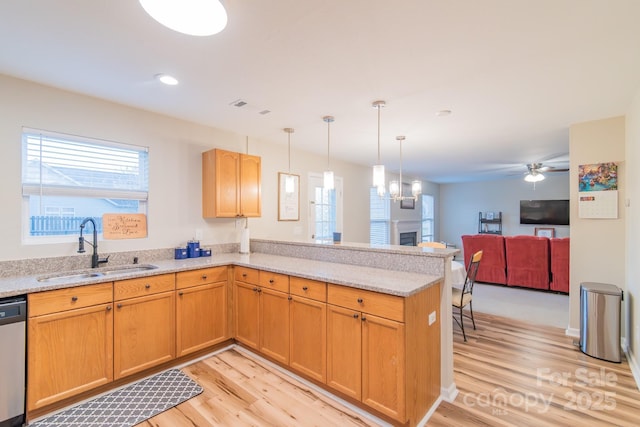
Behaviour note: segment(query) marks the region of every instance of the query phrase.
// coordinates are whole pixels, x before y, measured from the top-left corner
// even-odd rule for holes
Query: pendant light
[[[327,136],[328,134],[327,141],[328,139],[327,146],[327,170],[325,170],[323,178],[323,185],[326,190],[334,190],[334,176],[333,171],[330,170],[330,124],[336,119],[332,116],[324,116],[323,119],[327,124]]]
[[[161,24],[173,30],[184,34],[198,36],[207,36],[215,34],[221,31],[226,27],[227,21],[227,14],[222,4],[219,0],[139,0],[142,7],[151,17]]]
[[[386,105],[385,101],[380,100],[373,102],[372,106],[377,109],[377,120],[378,124],[377,135],[377,164],[373,166],[373,186],[377,188],[377,192],[380,197],[383,197],[385,193],[385,169],[384,165],[380,162],[380,110]]]
[[[291,173],[291,133],[295,132],[293,128],[284,128],[284,130],[288,135],[288,172],[285,178],[285,193],[290,194],[295,193],[295,182],[294,177]]]
[[[390,182],[390,196],[393,201],[411,200],[416,200],[421,193],[422,189],[422,185],[421,181],[417,180],[412,181],[411,190],[412,196],[406,196],[402,194],[402,142],[406,139],[405,136],[397,136],[395,139],[399,141],[400,149],[400,159],[399,180],[397,181],[395,180]]]

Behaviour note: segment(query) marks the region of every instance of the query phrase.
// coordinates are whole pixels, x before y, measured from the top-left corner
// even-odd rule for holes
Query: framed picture
[[[403,209],[415,209],[415,199],[407,199],[405,200],[401,200],[400,203],[400,208]],[[406,197],[407,196],[411,194],[411,188],[410,184],[406,183],[402,183],[402,195]]]
[[[278,175],[278,221],[299,221],[299,193],[300,189],[299,187],[300,177],[297,175],[279,172]],[[287,178],[292,179],[293,185],[293,192],[287,192]]]
[[[555,229],[552,227],[546,228],[542,228],[536,227],[535,230],[535,236],[540,237],[544,237],[551,238],[555,237]]]

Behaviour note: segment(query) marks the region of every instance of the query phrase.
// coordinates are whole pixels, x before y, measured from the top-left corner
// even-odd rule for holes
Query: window
[[[422,194],[421,198],[422,202],[422,242],[429,242],[434,241],[434,199],[432,195]]]
[[[370,187],[370,244],[390,244],[390,199],[387,197],[381,197],[379,196],[375,187]]]
[[[335,176],[335,190],[327,190],[323,188],[323,180],[321,174],[309,173],[309,195],[312,208],[310,217],[309,228],[311,239],[318,240],[329,241],[333,241],[333,232],[338,231],[342,231],[342,178]]]
[[[148,196],[148,148],[23,128],[22,143],[22,188],[25,216],[23,227],[26,242],[38,236],[37,241],[53,237],[79,233],[79,225],[85,217],[93,217],[101,233],[101,222],[103,213],[145,213]]]

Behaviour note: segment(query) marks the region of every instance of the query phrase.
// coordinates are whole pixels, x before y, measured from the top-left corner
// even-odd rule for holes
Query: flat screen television
[[[562,225],[569,225],[569,200],[520,200],[520,224]]]

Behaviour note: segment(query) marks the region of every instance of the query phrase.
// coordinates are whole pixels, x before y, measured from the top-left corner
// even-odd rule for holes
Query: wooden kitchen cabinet
[[[203,217],[207,218],[224,217],[261,217],[261,157],[217,149],[213,149],[202,153],[202,165]]]
[[[288,364],[289,358],[289,284],[287,275],[277,274],[236,266],[234,275],[235,279],[234,287],[236,340],[259,351],[265,355],[284,364]]]
[[[361,401],[372,408],[399,421],[405,421],[405,337],[404,324],[396,319],[404,319],[404,299],[390,295],[329,284],[328,291],[327,350],[327,385],[348,396]],[[383,318],[380,314],[391,318]]]
[[[225,341],[229,338],[227,306],[227,266],[180,272],[176,274],[176,357],[180,357]]]
[[[29,316],[28,323],[28,342],[27,411],[32,411],[72,396],[108,383],[113,380],[113,327],[112,282],[108,283],[29,294],[28,299]]]
[[[118,379],[174,359],[176,354],[175,325],[175,274],[170,274],[118,281],[114,283],[115,312],[114,317],[114,379]]]
[[[290,277],[290,286],[291,302],[289,307],[290,319],[289,326],[290,338],[289,367],[321,383],[326,383],[326,371],[327,367],[326,360],[327,315],[326,294],[326,283],[302,278]]]

